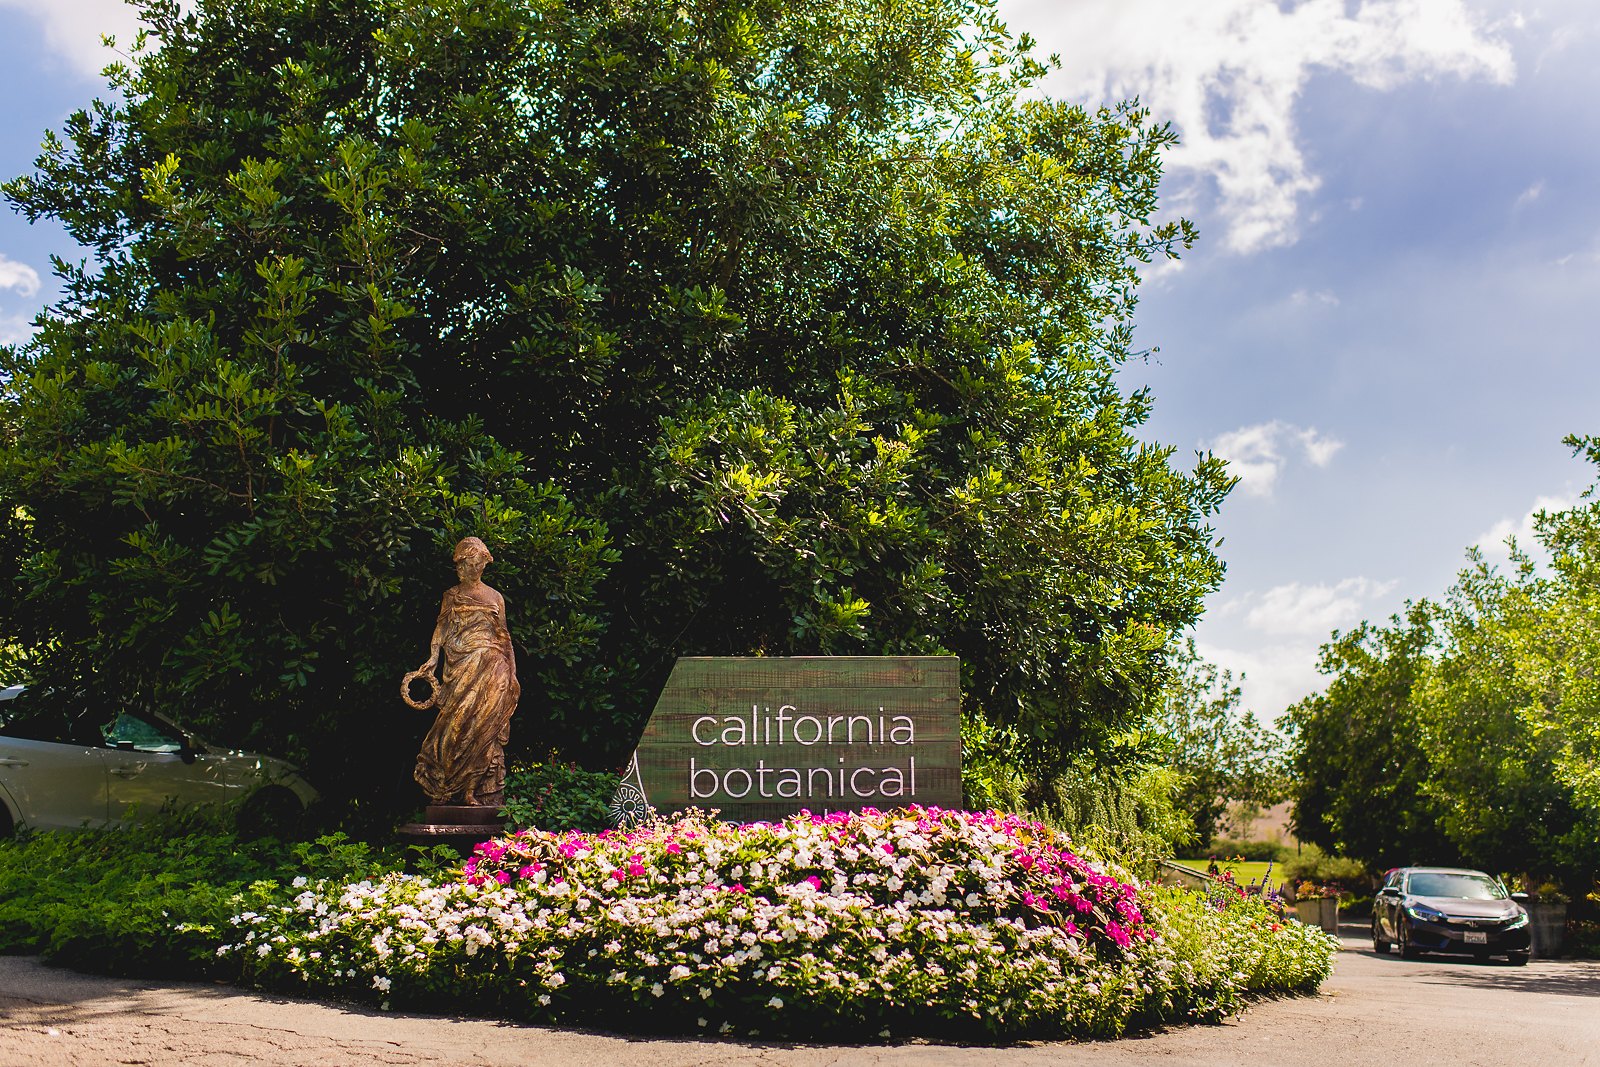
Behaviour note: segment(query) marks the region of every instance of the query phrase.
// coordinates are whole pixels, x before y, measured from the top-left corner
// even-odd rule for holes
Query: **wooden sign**
[[[805,809],[817,813],[867,807],[889,809],[915,804],[961,807],[961,776],[959,664],[957,657],[686,657],[678,660],[648,722],[612,809],[618,824],[631,825],[653,810],[663,814],[689,807],[721,810],[722,817],[737,821],[775,820]]]

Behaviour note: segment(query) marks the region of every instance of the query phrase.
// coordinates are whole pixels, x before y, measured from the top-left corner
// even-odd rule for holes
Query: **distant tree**
[[[368,789],[364,766],[399,766],[423,727],[396,703],[397,677],[419,657],[456,537],[478,533],[498,556],[489,579],[506,594],[525,695],[514,738],[604,764],[624,756],[676,654],[953,653],[962,657],[966,713],[1015,732],[1019,759],[1039,767],[1106,746],[1153,712],[1171,638],[1194,620],[1222,575],[1207,522],[1232,482],[1210,456],[1186,473],[1132,432],[1149,414],[1150,396],[1120,391],[1139,264],[1188,246],[1188,223],[1153,223],[1161,152],[1174,137],[1134,105],[1091,111],[1037,95],[1042,66],[1003,31],[988,0],[563,2],[552,0],[144,0],[154,44],[112,71],[111,97],[74,114],[6,195],[29,219],[55,217],[94,254],[90,264],[57,264],[65,294],[31,343],[4,356],[0,452],[0,630],[39,650],[43,675],[154,698],[199,727],[307,758],[343,789]]]
[[[1335,853],[1360,860],[1376,870],[1402,865],[1453,860],[1459,851],[1445,836],[1440,802],[1428,787],[1435,771],[1424,739],[1421,713],[1414,701],[1414,689],[1430,667],[1435,609],[1426,602],[1412,605],[1383,628],[1365,622],[1347,634],[1336,633],[1322,649],[1319,669],[1331,678],[1325,692],[1307,697],[1289,709],[1284,721],[1291,738],[1292,818],[1296,837]]]
[[[1587,818],[1570,785],[1556,771],[1565,736],[1540,698],[1538,661],[1564,660],[1559,634],[1547,625],[1558,594],[1529,570],[1510,577],[1497,572],[1474,555],[1472,565],[1461,573],[1439,613],[1442,644],[1414,697],[1432,766],[1427,791],[1440,808],[1443,828],[1465,862],[1498,870],[1576,876],[1600,859],[1593,813]]]
[[[1539,517],[1536,537],[1549,562],[1513,544],[1509,568],[1492,567],[1476,550],[1441,601],[1416,605],[1384,629],[1366,624],[1323,647],[1322,671],[1332,677],[1325,694],[1309,697],[1291,710],[1297,823],[1301,837],[1381,867],[1420,862],[1448,862],[1559,879],[1584,892],[1600,870],[1600,772],[1596,771],[1597,654],[1593,635],[1600,630],[1600,575],[1596,505],[1592,500]]]
[[[1192,639],[1179,646],[1172,659],[1172,681],[1166,689],[1156,727],[1161,736],[1164,762],[1181,776],[1174,803],[1191,817],[1195,847],[1206,849],[1218,832],[1231,801],[1264,808],[1285,798],[1287,786],[1283,739],[1276,731],[1258,721],[1253,712],[1240,708],[1241,691],[1232,674],[1201,658]]]
[[[1583,809],[1600,815],[1600,642],[1595,635],[1600,634],[1600,497],[1592,486],[1577,505],[1541,518],[1537,526],[1540,543],[1550,553],[1550,597],[1533,630],[1545,638],[1540,643],[1521,642],[1520,668],[1529,690],[1540,697],[1537,703],[1521,709],[1533,728],[1555,740],[1554,771]],[[1600,468],[1600,438],[1573,436],[1566,443]]]

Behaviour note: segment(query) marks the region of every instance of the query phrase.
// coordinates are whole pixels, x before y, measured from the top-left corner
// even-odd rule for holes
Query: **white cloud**
[[[13,289],[23,297],[33,297],[38,293],[40,286],[40,277],[35,269],[23,263],[11,259],[3,253],[0,253],[0,289]]]
[[[1525,549],[1536,547],[1534,539],[1536,515],[1542,511],[1556,512],[1569,509],[1577,503],[1576,496],[1539,496],[1529,511],[1519,518],[1504,517],[1475,539],[1474,545],[1488,557],[1509,558],[1509,547],[1505,542],[1510,538],[1515,538],[1519,546]]]
[[[29,340],[35,332],[31,315],[0,314],[0,345],[6,345],[23,343]]]
[[[1301,306],[1316,304],[1332,307],[1340,304],[1339,297],[1330,290],[1323,290],[1309,291],[1305,289],[1300,289],[1292,293],[1290,299],[1293,304]]]
[[[1227,600],[1213,609],[1206,626],[1221,624],[1231,632],[1219,644],[1197,641],[1198,650],[1208,660],[1244,676],[1240,682],[1244,706],[1270,720],[1277,718],[1288,706],[1325,686],[1326,681],[1317,671],[1319,651],[1335,629],[1347,631],[1362,620],[1386,615],[1388,606],[1381,601],[1396,589],[1398,582],[1356,577],[1333,583],[1289,583]],[[1250,630],[1264,635],[1259,641],[1250,639]]]
[[[1064,66],[1051,89],[1070,98],[1121,99],[1136,96],[1178,127],[1184,142],[1168,156],[1168,170],[1213,182],[1225,227],[1224,246],[1246,254],[1295,242],[1300,201],[1319,186],[1302,153],[1294,105],[1314,72],[1333,71],[1381,92],[1413,80],[1450,76],[1510,83],[1516,74],[1511,52],[1500,32],[1512,24],[1491,25],[1460,0],[1288,0],[1010,0],[1002,0],[1002,12],[1014,26],[1038,37],[1042,51],[1060,53]]]
[[[1323,435],[1314,428],[1304,428],[1275,420],[1270,422],[1242,428],[1222,434],[1204,446],[1228,462],[1229,471],[1240,478],[1240,489],[1248,495],[1271,496],[1280,473],[1296,453],[1313,466],[1325,468],[1343,446],[1343,442]]]
[[[1245,623],[1252,628],[1281,637],[1287,635],[1310,636],[1323,640],[1335,629],[1346,629],[1365,617],[1370,603],[1388,594],[1395,586],[1395,582],[1380,582],[1364,577],[1353,577],[1334,584],[1293,582],[1273,587],[1266,592],[1246,599],[1243,605]]]
[[[1514,213],[1538,201],[1544,192],[1545,182],[1541,179],[1521,192],[1514,201],[1512,208]]]
[[[124,0],[0,0],[0,6],[20,10],[41,22],[47,44],[83,74],[93,77],[118,56],[103,47],[100,36],[108,34],[116,38],[118,51],[125,52],[132,44],[139,25],[135,12]]]
[[[1243,707],[1269,722],[1276,721],[1288,707],[1324,686],[1325,681],[1317,670],[1318,644],[1305,642],[1277,643],[1253,646],[1249,650],[1216,646],[1197,641],[1197,652],[1207,660],[1233,671],[1241,690]]]

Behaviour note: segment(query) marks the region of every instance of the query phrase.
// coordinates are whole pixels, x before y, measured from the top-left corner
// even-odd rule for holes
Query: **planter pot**
[[[1338,935],[1338,898],[1328,897],[1326,898],[1309,898],[1297,901],[1295,905],[1297,918],[1304,924],[1318,927],[1327,933]]]
[[[1547,958],[1558,956],[1564,947],[1566,921],[1568,905],[1564,903],[1530,902],[1526,906],[1530,919],[1530,932],[1532,939],[1532,952],[1536,957]]]

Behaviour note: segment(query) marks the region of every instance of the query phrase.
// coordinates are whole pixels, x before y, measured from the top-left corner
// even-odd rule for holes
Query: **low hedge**
[[[137,828],[28,833],[0,843],[0,953],[41,955],[52,963],[98,973],[185,978],[225,976],[215,951],[244,902],[255,901],[264,906],[287,899],[294,878],[353,880],[378,877],[407,868],[436,871],[456,857],[447,850],[426,851],[395,846],[376,847],[335,834],[304,842],[241,838],[217,816],[189,812],[166,814]]]
[[[798,818],[779,824],[727,825],[693,813],[631,833],[518,833],[486,843],[466,865],[436,852],[366,845],[335,834],[312,842],[247,841],[193,816],[136,830],[42,834],[0,843],[0,951],[43,954],[54,962],[105,973],[203,978],[415,1008],[642,1031],[865,1039],[922,1036],[1008,1041],[1025,1037],[1110,1036],[1173,1022],[1216,1020],[1260,996],[1312,992],[1328,974],[1336,942],[1231,892],[1207,896],[1135,882],[1043,826],[1012,816],[916,810]]]

